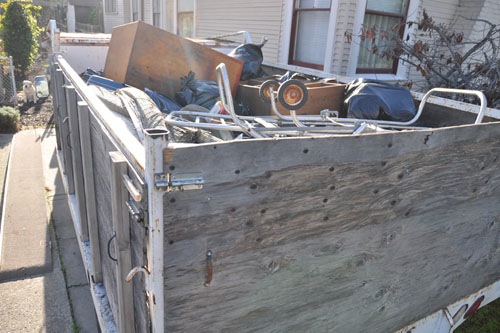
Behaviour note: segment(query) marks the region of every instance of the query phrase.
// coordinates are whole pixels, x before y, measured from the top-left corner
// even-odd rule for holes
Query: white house
[[[450,25],[463,32],[466,39],[482,32],[477,22],[467,19],[486,19],[493,23],[500,23],[500,2],[496,0],[256,0],[252,1],[242,0],[104,0],[104,32],[111,32],[114,26],[138,20],[146,22],[171,32],[190,37],[204,37],[222,35],[242,30],[250,32],[255,42],[266,36],[270,39],[263,49],[265,61],[269,63],[286,64],[312,69],[352,78],[361,76],[386,80],[399,80],[418,79],[420,74],[401,61],[380,61],[365,48],[360,46],[358,35],[363,26],[376,26],[389,27],[402,20],[418,20],[425,9],[436,22]],[[415,24],[401,32],[402,37],[411,41],[417,32]],[[347,32],[353,32],[353,40],[346,38]]]

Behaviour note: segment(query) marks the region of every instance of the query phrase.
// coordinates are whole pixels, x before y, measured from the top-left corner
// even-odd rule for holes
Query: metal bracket
[[[144,212],[142,209],[138,208],[136,204],[133,200],[128,200],[130,201],[125,202],[125,204],[130,214],[137,223],[141,223],[144,222]]]
[[[155,174],[155,185],[158,190],[169,192],[202,189],[204,184],[204,180],[201,174],[197,173],[188,173],[184,174]]]

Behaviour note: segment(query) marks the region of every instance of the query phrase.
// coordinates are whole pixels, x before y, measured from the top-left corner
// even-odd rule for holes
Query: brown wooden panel
[[[321,110],[328,109],[334,111],[341,111],[342,106],[344,99],[345,84],[342,84],[320,80],[308,81],[302,80],[307,89],[308,93],[307,101],[304,106],[295,111],[297,115],[312,115],[319,114]],[[259,95],[259,91],[262,84],[266,81],[272,79],[276,81],[277,77],[268,77],[264,78],[254,79],[240,82],[235,99],[250,109],[252,115],[259,116],[267,116],[274,115],[270,103],[263,101]],[[282,105],[279,101],[276,101],[277,110],[284,115],[290,115],[289,110]]]
[[[238,85],[243,64],[240,60],[233,58],[205,46],[200,45],[182,37],[170,33],[139,21],[115,27],[113,30],[104,70],[104,75],[110,79],[142,89],[146,87],[160,92],[172,98],[180,89],[180,78],[187,75],[191,69],[196,75],[195,79],[216,81],[215,69],[218,64],[225,63],[233,93],[235,93]]]
[[[139,24],[125,24],[114,28],[108,51],[105,64],[104,73],[105,76],[120,83],[126,83],[127,79],[128,67],[131,60],[131,56],[135,46],[135,39],[137,35],[139,27]]]

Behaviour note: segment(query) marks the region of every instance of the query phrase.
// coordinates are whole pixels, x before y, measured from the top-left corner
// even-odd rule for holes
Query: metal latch
[[[197,173],[188,173],[184,174],[155,174],[155,185],[158,190],[162,190],[167,192],[180,191],[193,190],[198,189],[202,189],[204,184],[204,180],[201,174]]]
[[[138,208],[135,202],[136,201],[130,200],[125,202],[126,206],[127,207],[130,214],[137,223],[141,223],[144,222],[144,212],[142,209]]]

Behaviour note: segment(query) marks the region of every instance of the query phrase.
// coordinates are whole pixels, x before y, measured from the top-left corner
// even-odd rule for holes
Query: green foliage
[[[4,12],[0,18],[0,32],[2,36],[2,44],[4,52],[13,58],[13,61],[19,81],[24,79],[27,70],[34,60],[38,50],[38,38],[42,30],[38,26],[37,21],[37,17],[40,13],[42,7],[24,2],[22,3],[12,0],[0,5]]]
[[[468,319],[454,332],[461,333],[496,333],[500,332],[500,299],[495,301],[482,308],[474,315],[469,319]]]
[[[91,11],[88,18],[88,23],[94,25],[99,25],[100,23],[100,18],[102,17],[102,13],[100,5],[96,7],[94,7]]]
[[[19,128],[20,118],[20,114],[18,110],[12,107],[5,106],[0,108],[0,133],[13,133],[17,132]]]

